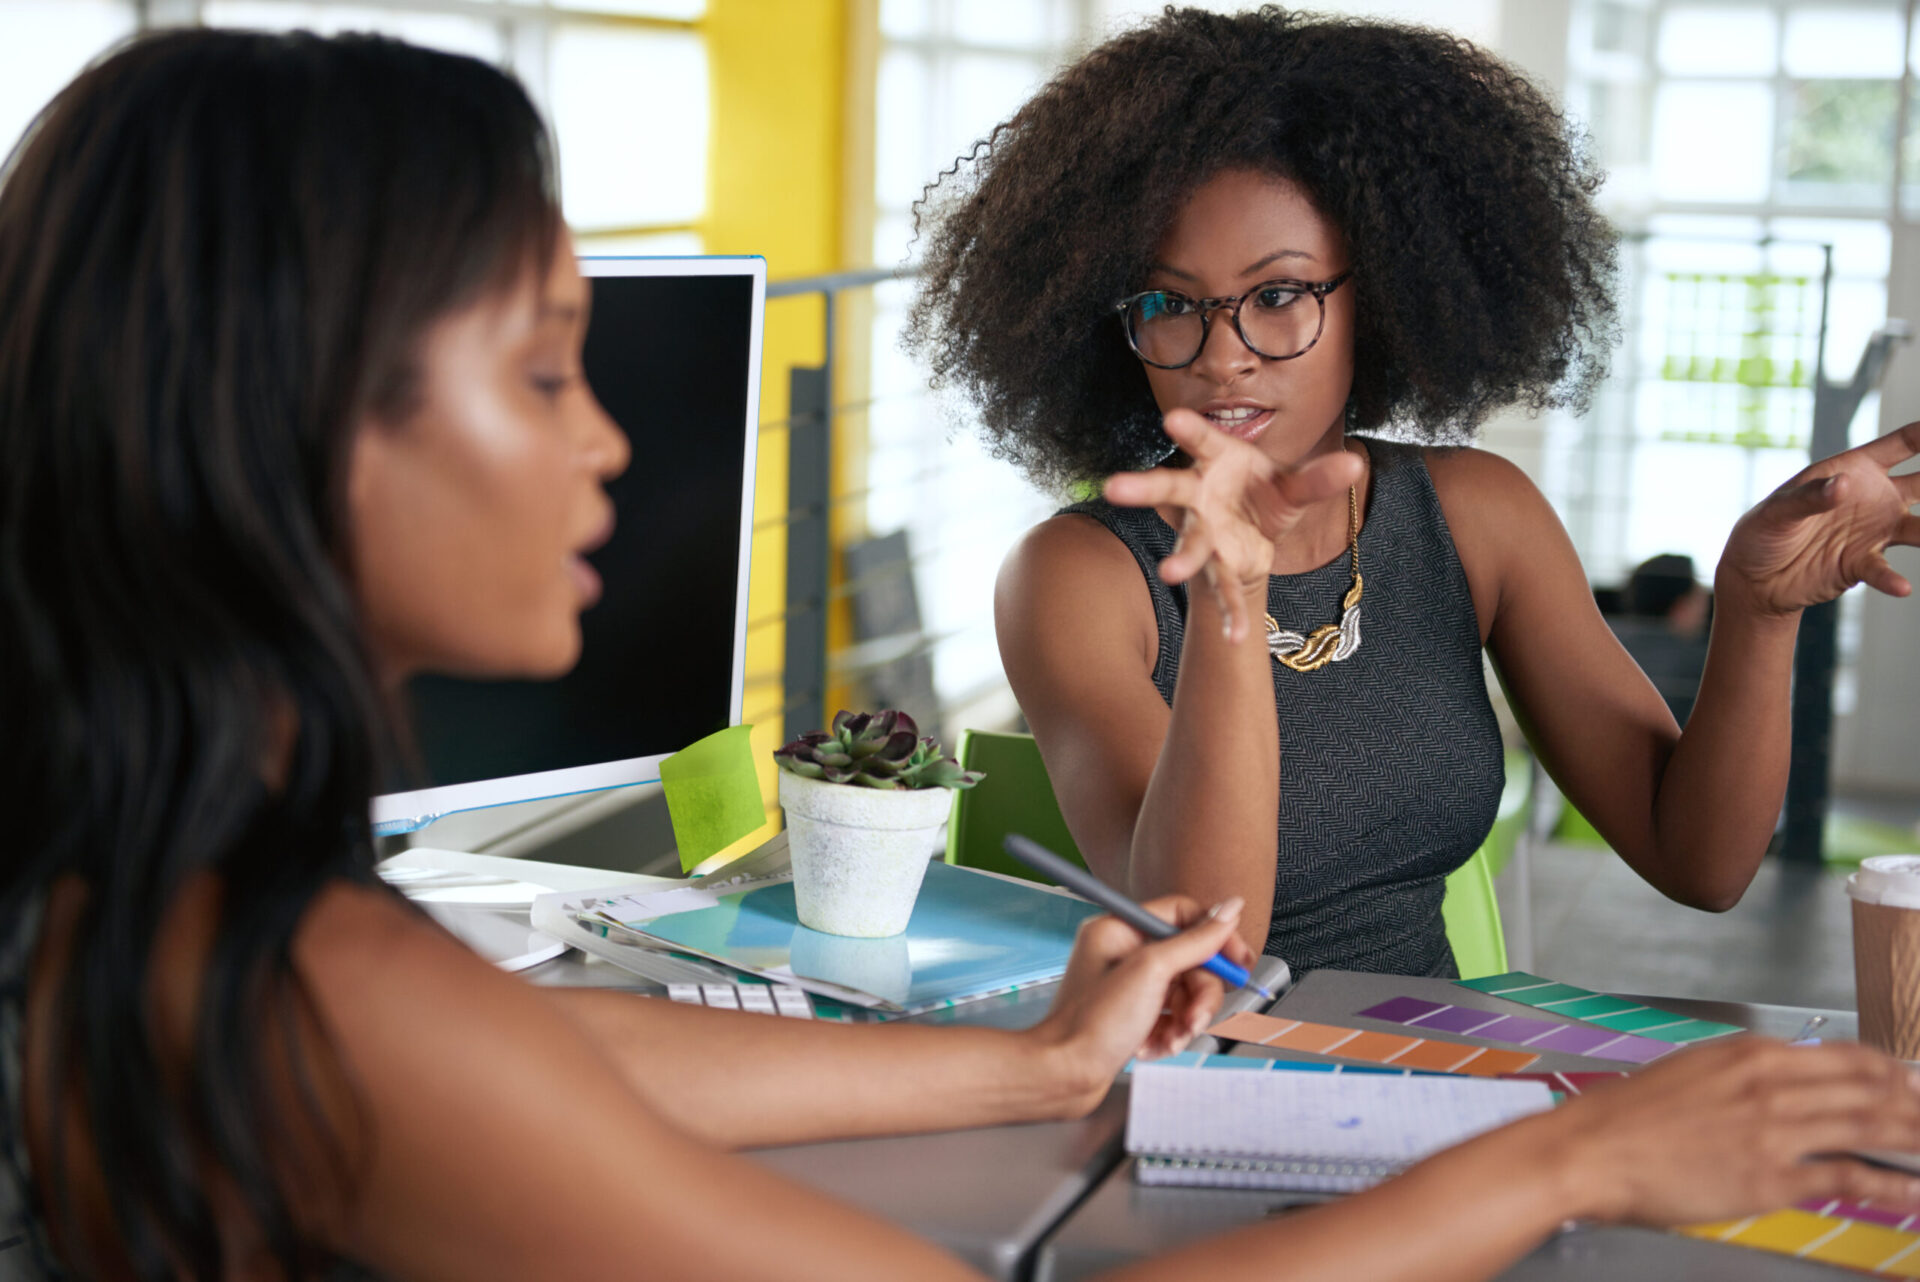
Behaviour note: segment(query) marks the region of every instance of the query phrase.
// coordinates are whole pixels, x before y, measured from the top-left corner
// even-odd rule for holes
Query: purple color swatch
[[[1546,1050],[1585,1055],[1595,1053],[1596,1049],[1608,1043],[1622,1041],[1623,1035],[1615,1031],[1584,1024],[1563,1024],[1553,1032],[1529,1043],[1529,1049]],[[1606,1058],[1617,1058],[1608,1053]]]
[[[1432,1030],[1454,1034],[1464,1034],[1481,1026],[1499,1022],[1498,1018],[1486,1012],[1459,1007],[1454,1007],[1424,1019],[1412,1026],[1416,1030]]]
[[[1647,1063],[1674,1049],[1679,1045],[1582,1022],[1568,1022],[1512,1016],[1492,1016],[1490,1012],[1399,996],[1361,1011],[1357,1014],[1399,1024],[1413,1031],[1474,1036],[1534,1050],[1593,1056],[1621,1062]]]
[[[1402,995],[1360,1012],[1359,1015],[1401,1024],[1442,1009],[1444,1004]]]
[[[1664,1042],[1653,1039],[1628,1035],[1598,1054],[1604,1058],[1627,1062],[1644,1064],[1680,1048],[1680,1044]]]
[[[1516,1016],[1505,1016],[1487,1025],[1475,1035],[1517,1044],[1529,1043],[1534,1039],[1559,1028],[1572,1027],[1556,1021],[1541,1020]]]
[[[1891,1227],[1901,1227],[1914,1217],[1911,1212],[1891,1211],[1876,1207],[1856,1205],[1850,1208],[1851,1217]]]
[[[1843,1202],[1830,1212],[1822,1211],[1820,1213],[1897,1228],[1913,1216],[1913,1212],[1889,1209],[1857,1203],[1847,1203]],[[1824,1208],[1825,1203],[1815,1203],[1810,1209]]]

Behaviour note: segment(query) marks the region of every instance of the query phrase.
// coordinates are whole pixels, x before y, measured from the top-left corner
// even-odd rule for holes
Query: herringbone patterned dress
[[[1303,674],[1272,664],[1281,748],[1274,909],[1265,952],[1285,959],[1296,975],[1321,967],[1416,975],[1456,975],[1441,916],[1444,878],[1468,859],[1490,831],[1503,787],[1502,745],[1486,687],[1475,606],[1419,447],[1367,439],[1374,475],[1359,546],[1364,589],[1360,648],[1346,659]],[[1159,654],[1151,677],[1164,700],[1173,702],[1188,603],[1186,590],[1161,584],[1153,568],[1174,550],[1175,532],[1151,509],[1121,509],[1097,500],[1065,509],[1097,520],[1125,543],[1144,572],[1159,628]],[[1267,609],[1282,626],[1304,632],[1337,619],[1352,577],[1345,551],[1332,562],[1306,574],[1271,577]]]

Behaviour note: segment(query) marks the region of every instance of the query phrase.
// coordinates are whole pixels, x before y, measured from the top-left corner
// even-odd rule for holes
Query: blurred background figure
[[[1634,568],[1624,587],[1612,592],[1596,590],[1611,629],[1656,686],[1678,723],[1684,726],[1693,706],[1705,662],[1713,596],[1696,578],[1693,559],[1686,554],[1664,553],[1647,559]]]
[[[1626,584],[1623,595],[1626,612],[1632,617],[1663,620],[1668,631],[1679,637],[1696,638],[1704,635],[1710,623],[1712,596],[1697,579],[1692,558],[1686,555],[1669,553],[1652,557],[1635,567]]]

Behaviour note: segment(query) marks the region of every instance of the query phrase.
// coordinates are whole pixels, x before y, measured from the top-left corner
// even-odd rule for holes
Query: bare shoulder
[[[1537,487],[1521,468],[1505,457],[1477,447],[1461,446],[1431,446],[1423,448],[1422,455],[1437,493],[1451,520],[1454,508],[1484,504],[1528,506],[1545,502]]]
[[[301,923],[295,947],[297,965],[308,975],[346,986],[395,975],[397,970],[410,974],[436,974],[444,967],[465,971],[467,962],[479,960],[451,939],[446,932],[399,897],[381,887],[342,881],[330,884],[313,901]]]
[[[995,593],[995,615],[1003,657],[1015,662],[1009,651],[1046,647],[1051,642],[1105,647],[1116,639],[1123,640],[1129,652],[1143,654],[1149,667],[1156,658],[1158,642],[1152,603],[1140,565],[1119,538],[1093,518],[1078,514],[1061,514],[1033,526],[1015,545],[1001,566]]]
[[[953,1276],[914,1240],[747,1162],[709,1149],[654,1111],[579,1027],[534,988],[492,967],[378,887],[337,885],[316,899],[302,923],[295,956],[354,1088],[353,1120],[367,1139],[344,1214],[315,1226],[322,1237],[381,1276],[435,1282],[495,1277],[537,1282],[632,1274],[690,1279],[773,1276],[784,1271],[824,1277]],[[715,1237],[711,1228],[712,1189],[728,1189],[753,1231]]]
[[[1551,506],[1530,477],[1517,465],[1500,455],[1475,447],[1426,447],[1423,456],[1450,530],[1465,557],[1489,543],[1507,547],[1511,540],[1536,536],[1559,537],[1561,526]]]
[[[1516,587],[1542,573],[1572,573],[1585,584],[1559,518],[1533,481],[1514,462],[1486,450],[1470,447],[1428,447],[1422,451],[1448,530],[1473,595],[1483,642],[1490,638]]]
[[[1029,529],[1014,545],[1000,568],[1000,588],[1020,594],[1047,593],[1075,583],[1117,584],[1140,579],[1140,571],[1130,551],[1111,531],[1089,515],[1065,513],[1048,518]]]
[[[339,881],[322,891],[308,909],[294,940],[294,966],[350,1059],[364,1072],[377,1060],[392,1068],[412,1059],[417,1034],[432,1029],[437,1057],[458,1058],[462,1044],[481,1046],[512,1032],[556,1033],[552,1012],[533,990],[493,967],[408,903],[384,888]]]

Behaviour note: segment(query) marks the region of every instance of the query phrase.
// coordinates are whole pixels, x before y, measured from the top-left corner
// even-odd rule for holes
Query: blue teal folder
[[[1095,905],[1036,887],[936,861],[930,864],[906,932],[886,939],[858,939],[816,932],[799,924],[790,880],[771,882],[721,897],[716,905],[631,924],[631,928],[682,949],[761,976],[831,986],[868,997],[884,1009],[906,1014],[1053,979],[1063,973],[1079,923],[1101,911]]]

